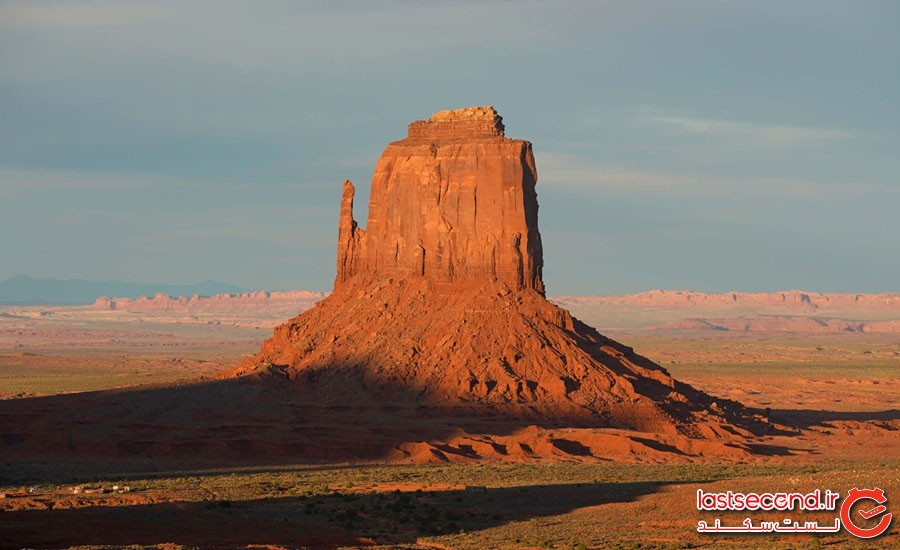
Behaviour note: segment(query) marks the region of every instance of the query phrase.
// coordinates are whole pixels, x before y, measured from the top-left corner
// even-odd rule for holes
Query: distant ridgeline
[[[81,279],[37,279],[24,275],[18,275],[0,283],[0,304],[15,305],[69,305],[90,304],[102,296],[113,296],[129,298],[137,298],[143,296],[152,296],[160,293],[168,295],[210,295],[247,292],[247,289],[223,282],[213,281],[183,285],[133,283],[118,281],[93,281]]]
[[[98,297],[90,309],[101,311],[125,311],[135,313],[173,313],[231,315],[290,316],[309,309],[318,301],[325,297],[328,293],[299,290],[283,292],[271,292],[259,291],[243,293],[220,294],[213,296],[170,296],[166,294],[158,294],[154,296],[143,296],[138,298]]]
[[[814,311],[821,311],[844,308],[873,308],[893,310],[900,310],[900,294],[887,292],[875,294],[851,293],[823,293],[794,290],[765,293],[731,292],[719,294],[685,291],[654,290],[637,294],[610,296],[558,296],[553,299],[558,303],[568,305],[577,303],[599,305],[624,305],[653,308],[731,307],[767,307]]]

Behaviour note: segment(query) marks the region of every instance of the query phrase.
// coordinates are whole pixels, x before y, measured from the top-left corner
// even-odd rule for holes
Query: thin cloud
[[[667,114],[642,114],[637,117],[639,122],[658,126],[681,135],[740,138],[762,144],[783,145],[809,142],[846,139],[852,136],[849,132],[837,129],[787,125],[764,124],[726,120],[709,119]]]
[[[328,209],[310,205],[245,205],[196,211],[190,218],[162,212],[151,212],[145,225],[152,230],[132,240],[134,246],[166,247],[176,243],[191,243],[200,247],[209,245],[226,246],[238,242],[260,242],[277,245],[286,249],[301,249],[309,247],[327,247],[333,244],[334,234],[330,231],[320,231],[322,224],[332,222],[338,208]]]
[[[308,191],[319,190],[334,190],[338,197],[342,180],[301,182],[291,181],[269,182],[261,183],[254,181],[227,181],[204,179],[167,177],[148,174],[112,173],[19,169],[0,167],[0,200],[32,193],[97,190],[114,192],[131,191],[142,189],[183,189],[189,187],[195,189],[205,188],[210,189],[255,190],[264,185],[266,189],[287,188],[295,188],[299,186]]]
[[[783,197],[818,196],[842,190],[858,192],[863,183],[828,183],[792,178],[769,177],[761,178],[725,177],[644,170],[606,164],[592,161],[573,155],[561,153],[542,153],[538,159],[539,178],[541,185],[556,186],[569,186],[620,193],[631,193],[681,195],[703,195],[764,196]]]
[[[15,28],[60,28],[83,27],[110,27],[121,26],[158,19],[170,11],[159,4],[149,3],[138,3],[123,1],[95,0],[79,2],[52,3],[36,1],[4,3],[0,5],[0,27]]]
[[[45,170],[25,170],[0,168],[0,198],[9,198],[26,193],[35,192],[73,190],[106,190],[110,191],[136,189],[146,186],[149,182],[144,178],[136,178],[132,176],[120,176],[105,174],[76,173]]]

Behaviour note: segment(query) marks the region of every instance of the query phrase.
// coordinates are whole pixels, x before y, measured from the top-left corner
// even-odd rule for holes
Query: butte
[[[530,461],[535,460],[672,462],[704,459],[751,461],[771,452],[754,435],[772,427],[738,403],[716,398],[674,379],[663,368],[581,322],[545,299],[541,237],[538,229],[537,174],[531,143],[505,137],[503,123],[492,107],[437,112],[430,120],[411,123],[408,137],[387,146],[374,171],[366,229],[353,220],[354,186],[344,183],[338,231],[337,272],[333,293],[310,310],[277,327],[257,355],[214,378],[100,391],[0,401],[0,453],[9,461],[135,468],[217,467],[227,463],[259,465],[365,460],[415,462],[471,460]]]
[[[593,329],[545,299],[541,237],[538,227],[537,172],[531,142],[507,138],[502,120],[492,106],[443,111],[409,125],[407,138],[388,144],[375,167],[365,230],[353,218],[354,185],[344,182],[338,227],[337,270],[333,293],[313,308],[278,327],[256,356],[219,375],[223,378],[247,377],[281,382],[326,403],[376,403],[383,408],[416,406],[421,414],[514,421],[520,426],[588,428],[617,433],[626,430],[668,436],[675,449],[690,447],[686,440],[731,440],[734,450],[756,422],[740,404],[715,398],[672,378],[664,368]],[[580,449],[593,449],[589,440]]]

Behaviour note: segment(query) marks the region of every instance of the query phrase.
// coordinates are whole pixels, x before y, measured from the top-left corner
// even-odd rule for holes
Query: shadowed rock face
[[[707,438],[729,438],[747,435],[744,409],[737,404],[716,399],[674,379],[663,368],[579,321],[544,298],[541,242],[537,224],[536,171],[530,142],[506,138],[500,118],[491,106],[436,113],[430,120],[411,123],[408,138],[389,144],[375,168],[366,230],[353,219],[354,185],[345,181],[339,224],[337,272],[334,293],[307,312],[278,327],[257,356],[224,373],[222,377],[251,375],[291,380],[329,402],[356,402],[363,396],[383,395],[389,403],[400,387],[406,401],[465,414],[522,419],[553,425],[607,427]]]
[[[389,144],[376,166],[371,189],[367,229],[360,229],[353,217],[354,187],[349,181],[344,183],[339,231],[336,289],[356,275],[372,274],[420,277],[437,282],[474,281],[502,281],[515,290],[531,289],[543,293],[541,243],[537,225],[536,170],[530,142],[505,138],[500,116],[491,106],[436,113],[430,120],[409,124],[409,138]]]

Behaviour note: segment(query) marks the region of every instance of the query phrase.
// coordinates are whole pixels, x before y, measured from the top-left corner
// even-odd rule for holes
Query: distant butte
[[[750,418],[741,405],[712,397],[672,378],[665,369],[594,330],[544,298],[542,239],[538,230],[537,175],[531,142],[506,138],[502,119],[491,106],[438,112],[428,120],[410,123],[407,138],[389,144],[377,163],[372,181],[366,229],[361,228],[353,217],[354,186],[344,182],[338,232],[337,273],[333,293],[307,312],[278,327],[256,355],[220,377],[252,376],[289,381],[336,400],[352,403],[362,395],[381,395],[384,402],[413,396],[423,406],[496,417],[535,419],[544,423],[618,428],[713,439],[749,435]]]

